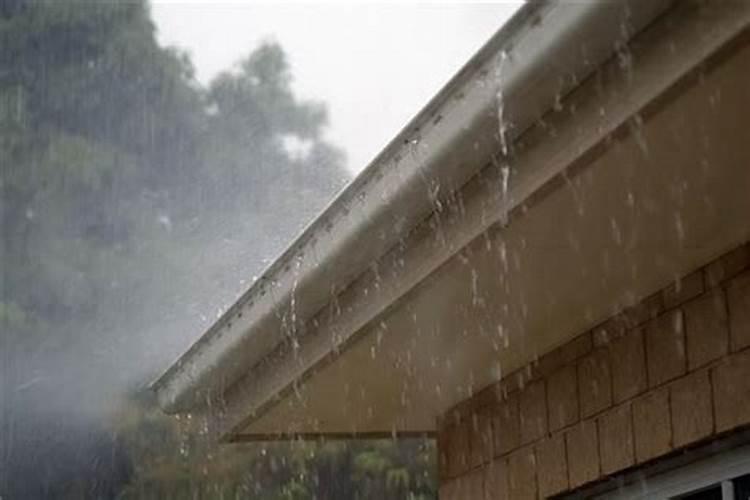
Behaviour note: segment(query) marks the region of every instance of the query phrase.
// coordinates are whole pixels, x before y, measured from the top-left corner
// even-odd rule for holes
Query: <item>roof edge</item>
[[[635,0],[628,2],[571,3],[546,1],[526,3],[502,29],[487,43],[376,158],[338,196],[243,296],[174,364],[152,386],[163,409],[171,413],[188,410],[223,393],[236,380],[286,338],[301,334],[307,321],[376,260],[405,237],[415,225],[436,209],[442,197],[456,190],[484,166],[486,161],[518,136],[626,42],[671,4],[672,0]]]

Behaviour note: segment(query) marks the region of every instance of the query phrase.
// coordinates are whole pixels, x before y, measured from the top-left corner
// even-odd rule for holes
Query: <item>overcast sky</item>
[[[447,3],[337,3],[329,4],[291,3],[262,3],[246,0],[221,1],[211,0],[151,0],[161,43],[180,46],[191,54],[200,81],[207,82],[220,71],[229,68],[264,40],[277,40],[288,53],[298,95],[322,100],[328,104],[330,113],[329,139],[347,151],[349,169],[357,173],[374,157],[509,17],[521,3],[517,0],[491,4]]]

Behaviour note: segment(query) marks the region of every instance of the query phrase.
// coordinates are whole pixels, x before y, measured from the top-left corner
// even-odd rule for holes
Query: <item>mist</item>
[[[2,364],[0,383],[0,498],[137,498],[170,494],[181,470],[205,467],[208,453],[187,451],[176,422],[157,412],[146,386],[199,336],[348,180],[343,151],[323,138],[328,118],[324,103],[296,98],[291,88],[293,77],[284,49],[273,41],[253,48],[231,68],[204,84],[197,82],[191,60],[183,51],[159,45],[147,2],[103,3],[16,1],[0,6],[0,86],[2,263],[0,308]],[[252,479],[238,474],[220,483],[234,489]],[[257,457],[250,453],[225,460],[246,465]],[[159,463],[160,481],[151,480]]]
[[[158,409],[148,385],[209,328],[337,194],[518,6],[395,6],[359,9],[328,6],[262,7],[259,18],[245,25],[233,8],[192,9],[182,18],[170,17],[179,6],[145,0],[122,2],[82,2],[78,0],[9,0],[0,5],[0,309],[0,499],[161,498],[427,499],[437,497],[436,443],[428,439],[271,443],[220,447],[207,436],[206,422],[196,416],[168,417]],[[224,23],[218,33],[209,31],[208,18]],[[284,29],[266,27],[291,15]]]

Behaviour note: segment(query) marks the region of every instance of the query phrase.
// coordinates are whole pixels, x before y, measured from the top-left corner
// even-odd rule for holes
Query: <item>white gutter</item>
[[[486,160],[503,149],[569,92],[672,3],[668,0],[599,1],[595,2],[536,2],[526,4],[383,151],[301,235],[262,277],[170,368],[152,386],[163,409],[171,413],[189,410],[224,394],[225,390],[281,343],[302,334],[305,324],[388,250],[397,245],[449,195],[463,185],[486,164]]]

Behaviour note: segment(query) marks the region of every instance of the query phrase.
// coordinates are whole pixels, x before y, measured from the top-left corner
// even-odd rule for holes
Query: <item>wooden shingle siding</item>
[[[750,426],[750,317],[750,244],[744,244],[653,295],[613,317],[484,390],[447,413],[439,429],[441,498],[531,499],[545,498],[581,487],[663,457],[679,449],[709,441],[724,433]]]

